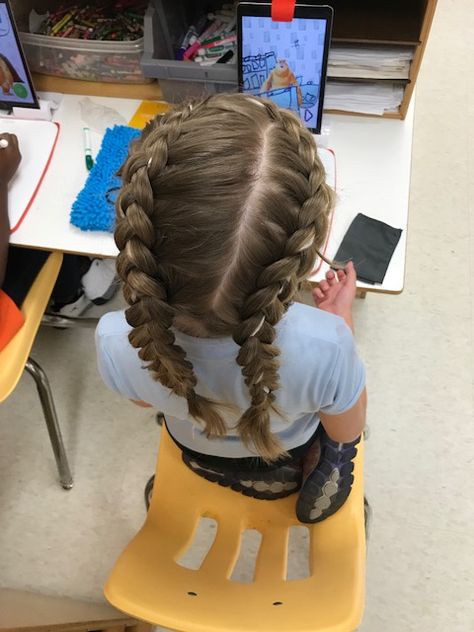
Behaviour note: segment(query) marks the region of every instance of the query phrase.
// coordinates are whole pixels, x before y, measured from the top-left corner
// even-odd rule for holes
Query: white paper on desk
[[[11,232],[17,229],[33,200],[46,169],[58,135],[59,128],[56,124],[49,121],[16,120],[9,118],[0,118],[0,132],[15,134],[18,138],[22,159],[17,172],[9,186],[9,213]]]

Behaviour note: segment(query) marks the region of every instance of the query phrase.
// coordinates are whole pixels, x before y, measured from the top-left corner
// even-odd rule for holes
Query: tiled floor
[[[474,629],[474,548],[472,482],[474,478],[473,370],[474,176],[473,148],[474,118],[474,6],[471,0],[440,0],[418,85],[413,160],[406,288],[401,296],[370,296],[356,305],[357,337],[368,368],[371,438],[367,445],[367,493],[375,510],[368,559],[367,604],[362,632],[468,632]],[[59,331],[45,328],[38,337],[33,355],[43,364],[51,379],[76,480],[74,491],[64,492],[55,484],[56,475],[33,384],[26,375],[11,398],[0,408],[0,553],[0,585],[100,600],[101,586],[115,557],[136,530],[144,516],[142,489],[154,466],[158,432],[152,413],[136,408],[107,391],[97,379],[91,330]]]

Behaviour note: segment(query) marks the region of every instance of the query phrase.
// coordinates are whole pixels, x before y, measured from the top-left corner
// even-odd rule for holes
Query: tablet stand
[[[321,126],[321,130],[319,134],[313,134],[315,140],[318,147],[323,147],[328,148],[330,140],[330,134],[331,128],[329,123],[325,123],[323,117],[323,122]]]
[[[55,104],[50,100],[38,98],[39,108],[32,108],[12,107],[12,116],[16,118],[39,120],[44,120],[51,121],[53,117],[53,112],[55,108]]]

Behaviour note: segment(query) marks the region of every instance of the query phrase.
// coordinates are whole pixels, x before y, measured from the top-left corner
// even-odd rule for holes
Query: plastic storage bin
[[[145,83],[151,81],[144,76],[140,64],[144,48],[144,38],[125,42],[70,39],[27,33],[19,33],[31,71],[39,73],[89,81],[133,83]]]
[[[144,74],[148,77],[158,79],[165,99],[171,102],[178,102],[185,98],[225,91],[236,91],[238,80],[236,63],[228,64],[216,64],[212,66],[202,66],[195,62],[177,61],[173,58],[176,44],[180,42],[189,25],[209,7],[209,2],[200,2],[190,3],[185,0],[176,0],[172,5],[164,0],[155,0],[154,5],[146,11],[144,25],[144,52],[141,63]],[[214,2],[215,7],[221,6],[223,0]]]

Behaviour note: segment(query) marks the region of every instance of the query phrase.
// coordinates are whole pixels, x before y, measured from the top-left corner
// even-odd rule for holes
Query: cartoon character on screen
[[[0,54],[0,87],[4,95],[11,93],[12,88],[17,97],[25,98],[27,94],[26,88],[24,86],[21,78],[9,60],[4,55]]]
[[[297,91],[298,106],[301,107],[303,99],[302,98],[302,92],[295,75],[289,66],[287,60],[283,59],[279,59],[273,69],[269,74],[266,80],[262,83],[261,92],[267,92],[275,89],[284,88],[295,86]]]

